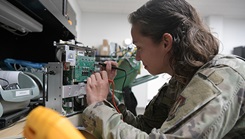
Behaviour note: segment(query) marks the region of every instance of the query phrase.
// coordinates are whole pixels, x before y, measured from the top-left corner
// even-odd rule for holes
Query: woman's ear
[[[172,44],[173,40],[172,35],[168,33],[164,33],[162,37],[163,43],[164,47],[163,45],[164,49],[167,49],[165,50],[170,51],[172,47]]]

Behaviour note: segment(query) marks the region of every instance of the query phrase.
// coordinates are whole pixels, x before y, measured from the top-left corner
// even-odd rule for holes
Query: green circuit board
[[[86,80],[87,78],[88,77],[94,72],[95,68],[95,57],[81,56],[77,56],[76,59],[75,74],[75,82],[82,82]]]

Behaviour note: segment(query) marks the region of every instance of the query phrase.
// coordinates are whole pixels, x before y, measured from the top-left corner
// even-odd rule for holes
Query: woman
[[[218,139],[229,135],[238,129],[243,128],[245,124],[244,109],[243,103],[245,103],[244,98],[245,80],[245,65],[244,60],[234,56],[226,56],[219,54],[219,42],[202,23],[199,16],[194,8],[184,0],[150,0],[136,11],[130,14],[129,20],[132,25],[131,31],[133,42],[137,47],[136,60],[141,60],[146,70],[155,75],[162,73],[167,73],[172,76],[168,88],[163,92],[171,97],[173,102],[165,120],[163,113],[163,122],[160,127],[155,127],[149,134],[134,125],[133,126],[123,121],[122,115],[117,112],[112,104],[105,100],[108,94],[109,86],[108,79],[113,79],[115,76],[115,71],[111,70],[111,66],[117,64],[113,62],[107,62],[106,71],[102,71],[91,76],[87,81],[87,99],[89,106],[83,111],[83,123],[87,130],[99,138],[183,138],[203,138]],[[161,109],[156,110],[161,112]]]

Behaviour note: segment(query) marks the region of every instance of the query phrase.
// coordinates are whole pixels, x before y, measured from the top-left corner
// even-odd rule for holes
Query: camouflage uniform
[[[123,121],[139,129],[148,133],[150,133],[153,128],[160,128],[162,124],[166,119],[170,110],[171,107],[179,94],[181,90],[180,87],[176,88],[177,83],[175,79],[170,79],[169,83],[165,83],[158,91],[159,91],[157,95],[153,97],[153,98],[146,107],[144,114],[142,116],[141,114],[136,116],[126,108],[126,106],[122,103],[115,97],[115,101],[118,108],[122,114],[123,116]],[[111,93],[108,96],[107,101],[109,101],[112,105],[113,103]]]
[[[148,134],[124,122],[122,114],[118,114],[108,101],[105,101],[90,105],[83,111],[83,125],[85,126],[86,130],[93,134],[97,137],[106,139],[115,138],[131,139],[136,138],[140,139],[145,138],[160,139],[189,138],[199,138],[216,139],[232,137],[231,133],[236,131],[245,127],[244,107],[245,99],[244,101],[245,77],[245,61],[234,56],[229,56],[217,55],[214,59],[203,66],[193,77],[189,83],[181,92],[176,99],[174,105],[172,106],[167,118],[159,129],[154,128],[149,135]]]
[[[148,133],[150,133],[153,128],[160,128],[162,124],[166,119],[170,110],[171,106],[174,104],[174,100],[175,100],[178,94],[176,89],[174,85],[172,84],[176,84],[175,80],[171,80],[170,83],[167,83],[162,86],[159,90],[158,94],[155,96],[154,97],[146,107],[145,111],[143,115],[138,115],[136,116],[131,113],[126,107],[124,104],[118,104],[118,107],[123,116],[123,121],[127,123],[132,125],[137,128]]]

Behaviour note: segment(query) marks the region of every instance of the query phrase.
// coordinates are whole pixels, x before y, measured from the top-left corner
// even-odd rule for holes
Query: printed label
[[[16,96],[21,96],[30,95],[30,90],[24,90],[20,91],[16,91]]]

